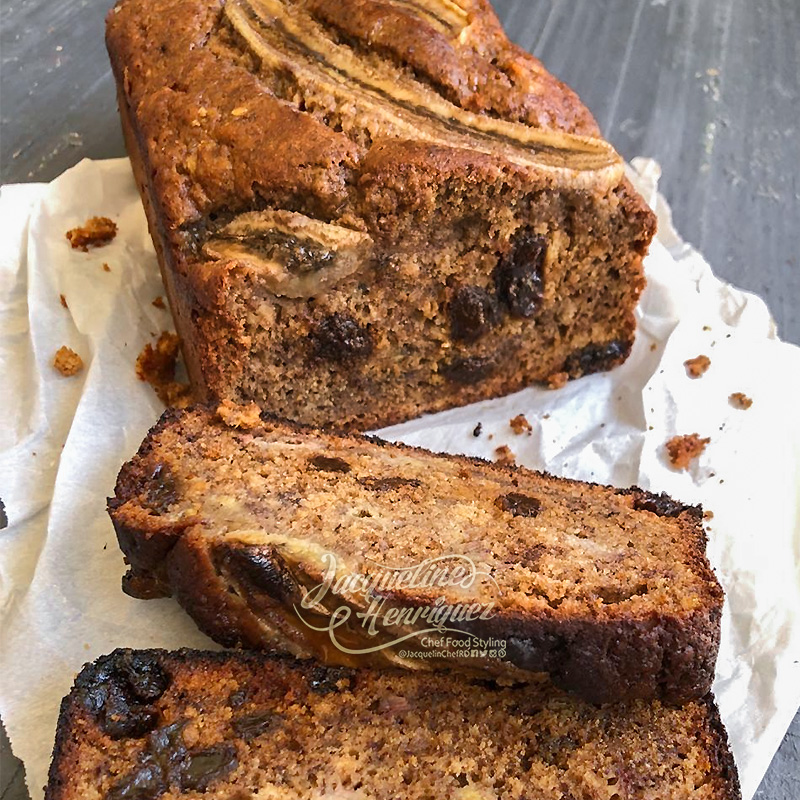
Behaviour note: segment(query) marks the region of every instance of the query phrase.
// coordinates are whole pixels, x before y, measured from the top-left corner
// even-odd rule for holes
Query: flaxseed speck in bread
[[[224,645],[281,650],[339,665],[397,665],[415,669],[454,667],[522,680],[544,671],[559,685],[594,701],[658,695],[673,702],[703,696],[711,685],[718,645],[723,594],[706,560],[701,510],[659,495],[592,485],[462,457],[444,456],[360,436],[340,436],[265,417],[260,424],[232,427],[210,410],[167,411],[131,461],[123,466],[109,507],[120,545],[130,566],[123,588],[137,598],[174,594],[203,630]],[[443,614],[474,607],[491,615],[446,620],[448,626],[472,636],[503,641],[494,654],[484,647],[427,645],[419,634],[404,642],[397,638],[434,628]],[[400,572],[411,582],[415,567],[433,564],[471,569],[465,583],[383,582]],[[331,635],[330,622],[349,609],[349,619]],[[222,415],[235,425],[241,419],[225,406]],[[365,622],[379,622],[374,633]]]
[[[654,701],[595,707],[543,684],[516,688],[441,674],[338,669],[239,652],[216,653],[119,650],[84,668],[62,707],[46,800],[245,800],[531,800],[741,800],[736,771],[713,699],[709,696],[677,709]]]
[[[644,285],[642,260],[655,230],[655,217],[624,176],[624,165],[575,94],[506,37],[487,0],[121,0],[108,16],[107,41],[118,90],[123,129],[192,381],[200,398],[256,403],[271,412],[313,425],[333,424],[363,430],[516,390],[539,380],[555,385],[624,362],[635,336],[634,308]]]

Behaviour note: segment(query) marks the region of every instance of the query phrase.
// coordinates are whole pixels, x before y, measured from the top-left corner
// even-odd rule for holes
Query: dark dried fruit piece
[[[159,664],[156,658],[140,653],[125,653],[120,658],[117,669],[119,674],[123,677],[132,694],[143,703],[151,703],[156,701],[164,694],[170,683],[170,677]]]
[[[609,370],[625,361],[631,351],[632,343],[627,341],[616,340],[603,344],[591,344],[571,354],[565,361],[563,371],[568,374],[571,379],[594,373]]]
[[[352,467],[344,459],[337,457],[331,457],[320,455],[310,458],[310,464],[317,469],[321,471],[343,473],[349,473]]]
[[[142,765],[112,785],[106,795],[106,800],[156,800],[167,791],[168,787],[160,767],[151,761]]]
[[[345,668],[328,668],[319,666],[313,668],[308,679],[308,683],[311,690],[316,694],[323,695],[349,690],[353,688],[354,680],[354,674],[352,670]]]
[[[443,376],[452,382],[463,385],[474,385],[492,376],[496,368],[496,363],[492,357],[470,356],[468,357],[456,357],[451,362],[440,364],[440,371]]]
[[[542,502],[536,498],[519,493],[511,493],[498,497],[495,501],[495,506],[505,512],[511,513],[515,517],[536,517],[540,512],[542,508]]]
[[[662,517],[677,517],[682,513],[693,508],[674,500],[664,492],[658,495],[645,492],[634,493],[633,509],[638,510],[648,511]]]
[[[457,289],[449,303],[448,308],[452,338],[457,341],[470,342],[476,341],[498,323],[500,315],[497,301],[484,289],[474,286],[464,286]]]
[[[396,490],[403,488],[417,488],[422,485],[419,480],[403,478],[399,477],[377,478],[370,477],[362,479],[359,482],[366,487],[376,492],[382,492]]]
[[[147,490],[141,504],[158,515],[166,514],[171,506],[177,502],[178,496],[176,483],[169,467],[165,464],[159,464],[154,470],[147,484]]]
[[[235,747],[228,744],[222,744],[197,752],[189,753],[184,760],[180,782],[181,789],[186,790],[204,792],[211,784],[232,772],[239,765]]]
[[[265,547],[240,545],[230,546],[223,545],[216,549],[222,554],[222,566],[227,569],[234,579],[279,600],[286,600],[293,595],[294,583],[287,571],[283,561],[274,549]]]
[[[543,296],[544,287],[543,270],[547,252],[547,241],[544,237],[525,232],[516,236],[511,252],[501,259],[495,271],[495,280],[498,298],[513,316],[530,319],[539,309]]]
[[[340,363],[345,363],[355,359],[367,358],[373,352],[373,341],[369,329],[361,326],[349,316],[337,312],[322,320],[313,330],[310,335],[312,354],[316,357]]]
[[[6,515],[5,507],[1,498],[0,501],[0,530],[8,526],[8,519]]]
[[[272,710],[262,710],[240,716],[232,721],[231,725],[236,735],[246,741],[249,741],[281,725],[284,719],[282,715]]]

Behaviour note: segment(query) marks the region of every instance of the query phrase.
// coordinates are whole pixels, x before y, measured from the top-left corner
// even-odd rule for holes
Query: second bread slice
[[[359,436],[336,436],[234,409],[167,411],[133,459],[123,466],[109,510],[130,568],[124,590],[139,598],[174,594],[202,630],[223,644],[282,650],[335,665],[393,665],[416,669],[454,667],[519,680],[532,673],[549,673],[556,684],[595,702],[655,697],[678,702],[703,696],[711,685],[717,652],[723,593],[707,562],[701,511],[637,489],[619,490],[461,457],[444,456]]]

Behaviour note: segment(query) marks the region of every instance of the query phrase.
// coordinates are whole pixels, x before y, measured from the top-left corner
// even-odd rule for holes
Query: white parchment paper
[[[162,409],[151,390],[135,378],[134,359],[153,335],[172,327],[170,314],[151,305],[164,291],[128,161],[83,162],[48,185],[5,186],[0,193],[0,490],[10,525],[0,532],[0,711],[16,754],[24,760],[31,797],[40,799],[47,774],[59,704],[83,663],[117,647],[213,647],[172,600],[135,601],[119,590],[124,567],[105,508],[121,463],[133,454]],[[677,237],[656,187],[659,170],[654,161],[636,160],[632,176],[659,213],[660,232],[646,263],[649,284],[640,306],[640,331],[631,358],[618,370],[572,382],[560,391],[529,389],[515,395],[413,421],[384,431],[387,437],[438,450],[492,457],[495,447],[508,444],[521,464],[567,476],[623,486],[636,484],[709,508],[709,555],[728,594],[715,689],[740,772],[745,800],[753,795],[800,702],[800,349],[781,342],[764,302],[719,281],[699,254]],[[112,244],[87,253],[71,250],[64,233],[94,215],[110,216],[121,230]],[[694,433],[712,438],[706,451],[687,473],[671,470],[662,446],[672,435]],[[51,366],[56,349],[68,345],[84,358],[86,370],[71,379],[60,376]],[[709,371],[697,381],[688,379],[682,362],[701,353],[712,359]],[[534,426],[533,435],[514,436],[508,420],[522,412]],[[754,399],[752,408],[744,412],[729,405],[729,394],[741,391]],[[481,438],[471,434],[478,421],[484,426]]]

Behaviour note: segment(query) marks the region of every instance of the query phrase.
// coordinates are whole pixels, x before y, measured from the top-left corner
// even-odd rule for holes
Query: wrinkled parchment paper
[[[0,711],[16,754],[24,760],[32,798],[42,797],[59,706],[81,664],[117,647],[213,647],[172,600],[136,601],[119,590],[124,567],[105,508],[121,463],[133,454],[162,409],[153,392],[134,376],[135,355],[160,331],[171,328],[170,314],[151,305],[164,291],[128,161],[83,162],[50,184],[5,186],[0,193],[0,491],[10,524],[0,534]],[[764,302],[719,281],[699,254],[679,239],[655,187],[660,169],[654,162],[638,159],[631,174],[658,211],[661,231],[646,264],[649,284],[640,306],[640,330],[631,359],[612,373],[587,377],[556,391],[534,389],[390,428],[384,436],[437,450],[491,457],[496,446],[508,444],[521,464],[567,476],[624,486],[635,483],[711,509],[708,553],[728,594],[715,690],[739,768],[746,800],[753,795],[800,702],[800,349],[781,342]],[[70,249],[64,233],[94,215],[110,216],[121,231],[110,245],[84,253]],[[706,451],[687,473],[671,470],[662,446],[672,435],[694,433],[712,438]],[[81,354],[87,368],[75,377],[63,378],[51,366],[55,351],[64,344]],[[712,359],[709,371],[698,380],[688,379],[682,362],[701,353]],[[513,434],[508,420],[523,412],[534,427],[532,436]],[[728,396],[742,391],[755,401],[747,412],[731,407]],[[480,439],[471,434],[478,421],[484,428]]]

